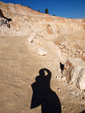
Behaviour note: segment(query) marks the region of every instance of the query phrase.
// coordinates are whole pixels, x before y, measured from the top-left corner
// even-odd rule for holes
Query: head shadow
[[[85,113],[85,110],[84,110],[79,113]]]
[[[36,75],[35,82],[31,85],[33,92],[31,103],[30,109],[33,109],[41,105],[41,113],[61,113],[61,106],[60,101],[58,97],[55,92],[51,90],[50,86],[50,82],[52,73],[50,72],[51,71],[45,68],[44,68],[40,70],[39,69],[39,74],[37,77]]]

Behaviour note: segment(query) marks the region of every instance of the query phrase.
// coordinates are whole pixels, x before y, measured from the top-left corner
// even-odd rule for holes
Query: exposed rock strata
[[[8,18],[11,18],[12,19],[11,26],[11,32],[9,29],[6,33],[7,36],[7,34],[16,36],[17,34],[17,36],[24,35],[28,35],[31,31],[36,32],[40,32],[38,33],[45,35],[43,36],[48,36],[50,39],[50,35],[52,37],[58,36],[60,34],[73,34],[75,37],[75,33],[83,34],[85,31],[85,19],[68,19],[60,17],[52,16],[51,16],[47,14],[43,14],[33,10],[27,7],[21,5],[11,4],[6,4],[2,2],[0,2],[0,7],[4,16]],[[1,31],[3,34],[3,29],[0,29],[0,33]]]
[[[85,88],[85,62],[83,61],[79,58],[69,58],[65,63],[63,73],[64,77],[65,75],[68,82],[70,82],[70,81],[74,83],[74,85],[75,83],[77,87],[84,90]]]

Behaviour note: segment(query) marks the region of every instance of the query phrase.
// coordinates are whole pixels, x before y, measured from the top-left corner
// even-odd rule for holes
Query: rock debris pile
[[[82,48],[81,50],[79,49],[74,49],[76,48],[72,49],[74,48],[69,48],[69,47],[62,43],[60,43],[58,47],[59,47],[62,53],[69,57],[71,57],[76,58],[85,56],[85,52]],[[79,46],[79,45],[78,44],[78,46]]]

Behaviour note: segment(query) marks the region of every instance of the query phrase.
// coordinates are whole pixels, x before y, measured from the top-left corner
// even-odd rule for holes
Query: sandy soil
[[[51,108],[54,109],[53,106],[54,105],[55,106],[59,105],[57,108],[57,111],[59,106],[61,110],[61,113],[79,113],[84,110],[85,110],[85,103],[84,99],[81,99],[81,94],[80,96],[81,91],[71,85],[69,85],[65,82],[60,79],[58,79],[55,77],[61,73],[58,71],[59,65],[56,65],[60,63],[58,62],[57,61],[55,66],[52,57],[49,57],[49,53],[47,56],[40,56],[36,53],[34,51],[30,50],[30,45],[27,45],[27,38],[25,37],[7,37],[5,38],[0,38],[0,113],[58,113],[54,110],[55,111],[51,112]],[[43,81],[41,85],[41,78],[38,80],[36,80],[37,75],[38,77],[40,76],[39,73],[40,69],[42,69],[45,68],[49,70],[51,73],[51,74],[50,78],[48,73],[48,77],[47,81]],[[58,102],[58,101],[60,101],[60,106]],[[33,104],[33,102],[36,103],[33,105],[31,104]],[[35,101],[36,97],[38,99]],[[48,82],[48,86],[46,85]],[[38,92],[36,91],[37,89],[38,91]],[[39,104],[35,105],[37,103]],[[35,95],[33,94],[36,93]],[[32,96],[34,95],[35,97]],[[33,86],[33,90],[32,88]]]

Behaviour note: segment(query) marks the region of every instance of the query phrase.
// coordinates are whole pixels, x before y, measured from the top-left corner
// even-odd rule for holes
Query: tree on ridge
[[[47,14],[49,14],[48,9],[46,7],[45,12]]]

